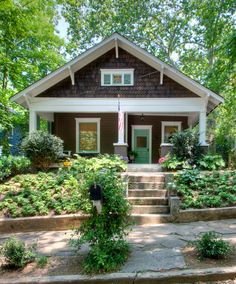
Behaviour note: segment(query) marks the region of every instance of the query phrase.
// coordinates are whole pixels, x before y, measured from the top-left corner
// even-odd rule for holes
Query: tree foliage
[[[48,74],[51,71],[55,69],[64,62],[62,54],[62,46],[64,46],[64,42],[55,31],[55,27],[58,17],[57,8],[58,0],[36,0],[32,1],[28,0],[1,0],[0,3],[0,100],[1,106],[0,110],[1,118],[1,128],[5,130],[6,141],[10,130],[15,121],[18,123],[26,120],[26,112],[14,104],[9,104],[9,97],[15,93],[23,89],[32,83]],[[13,112],[9,109],[10,107],[17,111]]]

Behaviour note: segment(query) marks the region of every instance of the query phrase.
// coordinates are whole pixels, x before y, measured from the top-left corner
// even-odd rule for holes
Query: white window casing
[[[178,127],[178,131],[181,131],[181,127],[182,123],[181,121],[162,121],[161,124],[162,124],[162,128],[160,129],[162,129],[161,136],[162,134],[161,139],[161,146],[167,145],[171,145],[171,143],[165,142],[165,127],[168,126],[176,126]]]
[[[134,84],[134,69],[101,69],[101,86],[133,86]],[[118,80],[120,76],[120,82],[115,82],[115,75],[117,80]]]
[[[76,153],[100,153],[100,122],[101,118],[75,118],[76,122]],[[96,151],[80,151],[80,147],[79,143],[80,139],[79,134],[80,136],[80,123],[96,123],[97,125],[97,147]]]

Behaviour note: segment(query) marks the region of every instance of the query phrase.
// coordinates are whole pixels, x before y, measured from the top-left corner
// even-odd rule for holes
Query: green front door
[[[135,163],[145,164],[150,162],[149,158],[149,154],[150,148],[149,150],[150,138],[149,129],[134,129],[133,144],[133,149],[136,153],[137,151],[137,156],[135,159]]]

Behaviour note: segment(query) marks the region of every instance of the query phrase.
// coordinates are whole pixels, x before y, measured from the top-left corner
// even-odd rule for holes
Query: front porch
[[[139,153],[135,163],[144,164],[156,164],[159,158],[167,153],[170,147],[169,139],[173,132],[190,128],[199,121],[199,141],[202,146],[206,145],[205,137],[206,125],[206,114],[205,101],[202,99],[189,98],[173,99],[135,99],[136,105],[132,105],[130,99],[120,99],[120,111],[117,110],[118,99],[107,99],[106,102],[102,99],[85,100],[77,99],[39,99],[35,98],[30,111],[30,132],[37,130],[39,126],[38,122],[40,118],[48,121],[50,132],[60,137],[64,142],[64,150],[83,155],[111,154],[115,153],[127,157],[130,150]],[[97,106],[93,105],[96,100]]]

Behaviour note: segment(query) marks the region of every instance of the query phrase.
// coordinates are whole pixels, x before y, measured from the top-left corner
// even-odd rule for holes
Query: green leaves
[[[47,170],[51,164],[61,157],[63,156],[63,141],[59,138],[44,131],[36,131],[32,133],[22,141],[22,149],[26,155],[32,162],[32,163],[35,167],[43,170]]]
[[[197,170],[182,170],[176,177],[176,186],[178,193],[181,197],[182,201],[182,205],[181,205],[183,209],[192,208],[223,207],[226,206],[232,206],[236,204],[236,172],[232,171],[205,173],[200,172]]]
[[[84,208],[84,213],[89,213],[90,215],[89,219],[84,221],[81,225],[75,232],[75,236],[79,235],[79,238],[72,241],[72,244],[79,249],[83,243],[90,243],[90,251],[84,263],[84,269],[86,273],[102,273],[112,271],[116,269],[123,264],[127,257],[128,253],[128,245],[124,238],[126,236],[128,228],[130,224],[129,217],[130,206],[124,195],[125,191],[125,185],[120,176],[120,172],[124,170],[124,162],[117,156],[111,156],[105,155],[97,158],[87,159],[79,157],[70,169],[75,176],[77,167],[79,172],[81,172],[84,166],[84,174],[83,178],[84,184],[83,198],[89,200],[88,190],[91,185],[95,183],[100,185],[102,189],[102,194],[103,198],[102,203],[102,210],[99,215],[94,207]]]
[[[223,240],[222,239],[219,234],[213,231],[209,231],[198,235],[200,236],[194,241],[190,242],[190,244],[194,246],[196,250],[200,257],[201,258],[222,259],[227,257],[232,251],[232,246],[227,242]]]

